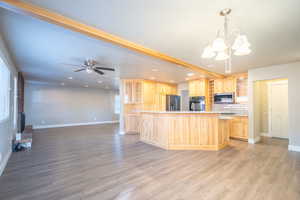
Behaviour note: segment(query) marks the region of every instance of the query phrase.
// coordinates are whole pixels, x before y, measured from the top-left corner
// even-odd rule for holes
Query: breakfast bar
[[[219,150],[227,146],[229,142],[230,130],[230,116],[219,112],[191,112],[149,111],[140,112],[140,121],[139,125],[140,139],[143,142],[160,147],[164,149],[173,150]]]

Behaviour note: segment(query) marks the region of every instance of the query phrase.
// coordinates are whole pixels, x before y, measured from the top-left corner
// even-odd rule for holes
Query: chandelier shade
[[[219,61],[228,59],[229,57],[229,56],[225,51],[221,51],[219,52],[218,52],[216,57],[215,60]]]
[[[213,58],[216,54],[213,49],[209,44],[207,47],[206,46],[202,54],[202,58],[207,58],[205,59]]]
[[[242,47],[250,47],[250,43],[248,41],[247,37],[244,35],[238,35],[234,42],[233,46],[232,44],[232,49],[235,50],[236,50]]]
[[[239,56],[247,55],[251,53],[251,49],[250,48],[246,46],[243,46],[241,47],[236,50],[235,49],[234,55]]]
[[[225,43],[224,39],[219,37],[220,38],[217,38],[213,41],[212,48],[214,51],[218,52],[225,51],[223,50],[227,49],[227,47]]]

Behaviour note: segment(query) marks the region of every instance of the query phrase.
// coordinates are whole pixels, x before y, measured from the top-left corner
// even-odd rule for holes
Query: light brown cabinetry
[[[205,96],[207,95],[208,87],[208,80],[204,79],[200,79],[202,80],[195,80],[189,81],[189,96]]]
[[[141,115],[132,113],[130,114],[126,114],[124,118],[125,122],[125,132],[128,133],[137,133],[139,132],[140,116]]]
[[[210,111],[211,110],[211,106],[209,84],[209,80],[205,79],[201,79],[197,80],[193,80],[189,81],[188,85],[189,89],[189,96],[193,97],[194,96],[204,96],[205,98],[206,107],[206,111]]]
[[[169,85],[160,83],[156,83],[155,85],[156,85],[155,89],[155,93],[154,98],[155,96],[154,105],[154,109],[151,110],[160,111],[165,111],[166,109],[166,95],[173,95],[177,94],[177,88]]]
[[[126,79],[128,80],[123,80],[123,98],[122,102],[124,106],[123,112],[122,116],[124,120],[125,130],[126,133],[131,133],[140,132],[138,131],[140,120],[140,116],[135,111],[166,111],[166,95],[177,94],[177,89],[176,85],[144,80],[130,80]]]
[[[219,79],[215,79],[214,82],[214,91],[215,95],[217,93],[231,93],[236,92],[236,78],[233,78],[229,77],[231,78]]]
[[[230,136],[231,138],[242,139],[248,139],[248,117],[244,116],[240,116],[238,117],[233,117],[235,118],[231,120],[231,125]]]
[[[214,93],[223,93],[223,79],[217,79],[215,80],[214,81],[214,90],[213,88]]]
[[[124,80],[124,103],[127,104],[137,104],[142,103],[142,81],[138,80]]]
[[[141,113],[140,130],[140,140],[147,143],[166,149],[173,150],[184,150],[182,149],[191,150],[218,150],[224,148],[229,142],[230,121],[228,120],[219,119],[219,114],[202,114],[200,113],[196,114],[192,113],[188,114],[174,113],[165,113],[148,112],[144,113]]]
[[[235,96],[240,97],[244,97],[248,96],[248,91],[247,93],[248,87],[248,78],[242,77],[243,78],[238,78],[237,81],[237,95]]]
[[[123,103],[126,104],[133,104],[137,105],[135,110],[145,110],[160,111],[164,111],[166,108],[166,95],[177,94],[177,89],[176,85],[167,84],[158,82],[143,80],[123,80],[124,88],[124,98]]]

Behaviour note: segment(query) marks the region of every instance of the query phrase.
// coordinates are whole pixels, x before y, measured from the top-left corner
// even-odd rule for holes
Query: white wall
[[[75,124],[88,123],[112,121],[118,120],[119,116],[115,114],[114,105],[114,98],[117,93],[116,91],[90,88],[76,88],[57,85],[52,85],[44,83],[34,83],[26,81],[25,86],[25,104],[26,124],[35,126],[33,128],[41,128],[51,126],[57,126]]]
[[[0,175],[1,175],[3,171],[10,156],[12,148],[11,146],[13,137],[14,135],[17,131],[13,126],[14,126],[13,120],[14,106],[14,77],[17,77],[17,71],[15,66],[10,58],[10,56],[5,45],[1,35],[0,36],[0,56],[2,59],[7,65],[8,66],[11,73],[11,85],[10,106],[10,116],[8,120],[0,123]]]
[[[290,149],[294,150],[298,149],[300,152],[300,62],[295,62],[297,63],[292,63],[280,65],[276,65],[268,67],[255,69],[248,71],[248,83],[249,105],[249,135],[250,139],[254,139],[260,136],[258,124],[259,126],[260,124],[254,116],[258,110],[255,108],[254,81],[275,79],[284,78],[288,78],[289,84],[288,92],[289,92],[288,98],[289,106],[289,135]]]

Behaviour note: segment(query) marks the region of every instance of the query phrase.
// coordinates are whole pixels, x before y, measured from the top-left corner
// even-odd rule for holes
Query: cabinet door
[[[205,80],[199,80],[198,86],[199,84],[198,92],[199,90],[199,95],[197,96],[206,96],[207,94],[207,86],[208,88],[207,81]]]
[[[145,82],[147,81],[143,82],[143,90],[142,95],[143,93],[143,103],[146,104],[153,104],[155,99],[155,84],[151,82]]]
[[[223,91],[223,79],[215,79],[214,82],[214,93],[223,93],[224,89]]]
[[[231,129],[230,136],[234,138],[244,139],[248,139],[248,119],[245,117],[235,117],[231,122]]]
[[[189,91],[189,96],[196,96],[195,91],[196,91],[195,88],[195,81],[189,81],[188,85]]]
[[[133,85],[131,80],[125,80],[123,81],[124,87],[124,102],[125,104],[129,104],[133,102],[132,93],[132,89]]]
[[[128,114],[126,115],[125,116],[125,132],[128,133],[137,133],[139,132],[140,120],[140,116],[137,114]]]
[[[243,133],[242,137],[246,139],[248,139],[248,118],[246,117],[242,117],[241,120],[243,124]]]
[[[207,83],[207,81],[203,79],[204,80],[197,80],[189,81],[189,96],[206,96],[206,90],[208,86]]]
[[[240,97],[246,97],[247,95],[247,93],[248,79],[246,78],[239,79],[241,78],[237,79],[237,95],[235,96]]]
[[[136,81],[133,81],[132,90],[133,91],[132,94],[132,102],[136,104],[138,104],[142,103],[142,82],[138,80],[134,80]]]
[[[223,85],[224,83],[223,88],[223,92],[227,93],[236,92],[236,79],[234,78],[226,78],[225,80],[224,78]]]

